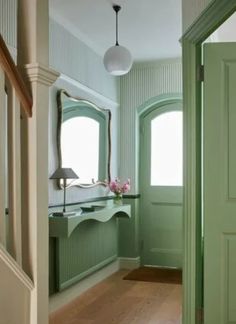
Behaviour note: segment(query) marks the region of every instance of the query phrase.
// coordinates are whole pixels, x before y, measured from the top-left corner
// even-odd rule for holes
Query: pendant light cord
[[[120,11],[121,7],[117,5],[114,5],[113,8],[116,13],[116,41],[115,45],[118,46],[119,46],[118,37],[118,12]]]

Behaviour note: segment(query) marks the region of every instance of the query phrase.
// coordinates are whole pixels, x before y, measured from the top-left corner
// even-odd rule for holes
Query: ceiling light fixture
[[[106,69],[110,74],[117,76],[123,75],[128,73],[130,70],[132,66],[132,57],[129,51],[124,47],[119,45],[118,40],[118,12],[120,11],[121,7],[122,6],[117,5],[113,5],[113,8],[116,13],[116,41],[115,45],[109,48],[105,53],[103,62]]]

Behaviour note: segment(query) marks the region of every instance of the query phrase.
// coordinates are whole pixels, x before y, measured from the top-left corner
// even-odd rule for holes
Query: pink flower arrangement
[[[116,179],[114,180],[109,183],[109,187],[112,192],[115,193],[116,196],[122,196],[122,195],[130,190],[130,179],[128,179],[122,184],[118,178],[114,178]]]

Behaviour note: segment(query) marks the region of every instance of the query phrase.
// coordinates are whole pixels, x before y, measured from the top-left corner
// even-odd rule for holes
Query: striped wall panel
[[[10,46],[16,48],[17,40],[17,0],[0,0],[0,32],[2,35],[6,43]]]
[[[96,53],[85,44],[65,29],[62,25],[51,19],[50,22],[50,51],[49,55],[50,59],[50,66],[54,69],[78,81],[89,88],[106,97],[117,102],[119,101],[119,79],[116,78],[107,73],[103,64],[103,58]]]
[[[187,29],[194,21],[200,14],[210,3],[213,0],[182,0],[182,11],[183,31],[184,33]]]
[[[50,247],[50,293],[53,294],[58,290],[62,290],[77,282],[83,278],[113,261],[117,258],[118,249],[117,244],[118,244],[117,229],[117,219],[113,217],[110,221],[103,223],[98,222],[93,220],[89,220],[80,224],[74,231],[69,238],[64,238],[56,239],[55,245]],[[54,239],[50,239],[50,245],[52,245]]]
[[[175,59],[146,64],[136,64],[129,74],[121,78],[121,114],[120,119],[121,123],[120,132],[120,169],[119,176],[124,179],[131,178],[132,186],[132,193],[138,193],[138,171],[137,164],[138,160],[137,151],[137,138],[136,134],[137,120],[137,111],[138,107],[151,98],[155,97],[162,94],[173,93],[182,93],[182,65],[180,59]]]

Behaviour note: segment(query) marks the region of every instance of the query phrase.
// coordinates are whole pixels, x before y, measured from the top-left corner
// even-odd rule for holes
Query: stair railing
[[[32,116],[32,97],[29,90],[12,58],[8,49],[1,35],[0,36],[0,242],[16,261],[20,266],[22,261],[22,229],[21,206],[21,149],[23,144],[21,138],[21,118],[27,118]]]

